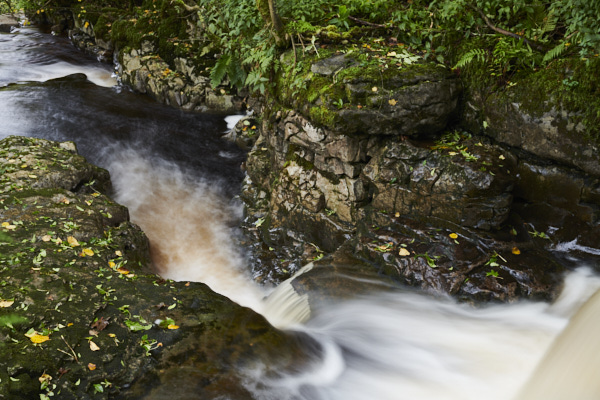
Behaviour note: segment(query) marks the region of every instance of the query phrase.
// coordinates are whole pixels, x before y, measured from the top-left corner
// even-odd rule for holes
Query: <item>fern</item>
[[[566,46],[564,42],[562,42],[550,50],[545,54],[542,63],[546,63],[554,59],[559,57],[560,55],[566,51]]]
[[[232,85],[238,88],[242,88],[245,82],[246,78],[246,74],[241,64],[241,61],[236,57],[232,57],[228,63],[226,71],[230,81],[231,85]]]
[[[227,72],[229,64],[231,60],[231,56],[227,55],[222,55],[218,60],[212,69],[210,73],[211,85],[214,88],[221,84]]]
[[[459,68],[463,68],[471,63],[475,60],[481,62],[485,61],[486,57],[486,51],[483,49],[472,49],[463,55],[453,68],[455,69]]]

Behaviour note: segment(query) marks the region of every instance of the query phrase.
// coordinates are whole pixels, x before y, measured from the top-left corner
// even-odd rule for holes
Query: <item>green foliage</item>
[[[454,68],[463,68],[475,61],[483,63],[486,59],[486,54],[487,56],[486,50],[479,48],[475,48],[463,54],[460,60],[455,64]]]

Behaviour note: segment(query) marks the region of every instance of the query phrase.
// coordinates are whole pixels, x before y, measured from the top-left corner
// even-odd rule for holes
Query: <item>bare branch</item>
[[[478,12],[484,20],[487,26],[494,31],[501,34],[521,40],[525,43],[538,50],[539,51],[546,51],[546,49],[540,44],[534,41],[523,36],[503,29],[495,26],[489,19],[482,10],[474,6],[469,4],[468,6]]]

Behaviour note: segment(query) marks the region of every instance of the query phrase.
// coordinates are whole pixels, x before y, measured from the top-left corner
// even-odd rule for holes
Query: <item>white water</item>
[[[129,208],[131,219],[141,227],[150,240],[152,257],[157,271],[163,277],[179,281],[194,281],[206,283],[215,291],[224,295],[239,303],[252,308],[259,313],[262,309],[263,291],[255,285],[244,270],[244,260],[234,247],[232,239],[234,223],[241,217],[241,205],[226,203],[217,183],[186,178],[176,165],[130,149],[120,151],[110,163],[111,178],[117,194],[115,199]]]
[[[0,71],[0,87],[8,83],[43,82],[73,74],[84,73],[90,81],[99,86],[110,87],[117,85],[117,81],[109,65],[103,64],[83,64],[75,60],[57,60],[52,52],[52,47],[56,46],[55,39],[48,39],[48,36],[37,32],[36,28],[20,28],[19,30],[10,34],[4,34],[0,40],[12,41],[11,46],[4,51],[0,48],[0,58],[2,67]],[[32,38],[40,41],[49,50],[45,53],[37,51],[38,47],[32,44]],[[26,32],[30,35],[22,35],[19,31]],[[32,52],[27,52],[28,48],[32,48]],[[20,77],[16,80],[12,78],[16,76]],[[66,42],[62,45],[71,45]]]
[[[160,161],[149,162],[150,157],[131,151],[125,151],[111,163],[111,175],[118,194],[117,200],[129,207],[134,222],[138,223],[150,238],[156,267],[163,276],[178,280],[203,281],[216,291],[263,314],[275,325],[304,331],[316,338],[326,352],[318,356],[309,370],[286,375],[282,373],[276,378],[264,374],[262,367],[247,372],[247,386],[258,399],[273,400],[294,399],[317,400],[394,400],[475,399],[502,400],[513,399],[532,374],[548,348],[568,323],[569,319],[600,286],[600,279],[583,268],[568,276],[563,294],[555,304],[531,303],[492,306],[480,309],[458,304],[449,299],[434,298],[407,291],[364,298],[333,305],[324,304],[317,310],[308,310],[308,300],[296,295],[289,284],[284,284],[274,292],[269,301],[263,302],[265,291],[255,285],[244,270],[244,260],[232,245],[233,226],[240,216],[240,205],[224,203],[216,182],[188,179],[172,164]]]

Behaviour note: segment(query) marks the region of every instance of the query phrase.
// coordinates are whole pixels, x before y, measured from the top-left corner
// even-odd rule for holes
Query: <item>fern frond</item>
[[[216,63],[213,67],[210,73],[211,85],[214,88],[218,86],[222,82],[226,75],[231,58],[229,55],[223,55],[218,59]]]
[[[562,42],[550,50],[545,54],[542,62],[545,63],[557,58],[563,53],[566,51],[566,46],[564,42]]]
[[[475,61],[483,62],[486,58],[486,51],[483,49],[473,49],[462,55],[461,59],[459,60],[453,68],[463,68],[468,65]]]
[[[228,64],[227,69],[227,74],[232,85],[240,89],[243,86],[246,79],[246,74],[242,66],[240,61],[237,57],[233,57]]]
[[[551,32],[553,32],[556,28],[558,21],[558,17],[552,8],[544,20],[544,24],[542,26],[540,30],[542,35]]]

